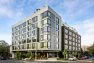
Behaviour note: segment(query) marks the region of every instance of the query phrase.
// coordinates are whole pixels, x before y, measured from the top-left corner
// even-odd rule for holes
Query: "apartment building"
[[[46,57],[51,56],[56,56],[56,53],[61,50],[61,17],[52,9],[48,6],[45,6],[45,7],[38,9],[34,12],[32,16],[28,17],[21,21],[17,23],[12,26],[12,52],[14,52],[14,53],[18,51],[32,51],[34,54],[37,50],[37,54],[38,53],[44,52]]]
[[[8,42],[7,44],[4,40],[0,40],[0,45],[4,46],[8,46]]]
[[[63,51],[65,48],[69,57],[70,56],[73,54],[74,51],[76,55],[80,53],[81,49],[81,37],[76,30],[76,29],[73,28],[65,24],[63,24],[61,28],[62,30],[61,34],[62,32],[62,41],[61,39],[62,47],[61,45]]]
[[[35,54],[45,55],[47,58],[52,57],[56,57],[58,56],[58,52],[65,50],[63,49],[68,49],[66,50],[70,53],[72,51],[80,51],[81,43],[81,37],[80,35],[69,28],[65,26],[62,26],[62,22],[61,18],[53,9],[48,6],[44,6],[43,8],[37,9],[36,10],[32,15],[33,16],[30,16],[26,18],[21,21],[20,21],[12,26],[12,54],[13,52],[12,56],[14,57],[16,52],[19,51],[19,52],[23,52],[30,51]]]

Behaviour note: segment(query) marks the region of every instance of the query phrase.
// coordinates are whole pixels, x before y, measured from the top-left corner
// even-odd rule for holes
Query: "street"
[[[89,60],[83,60],[71,61],[28,61],[16,60],[0,60],[0,63],[94,63],[94,62],[93,62]]]

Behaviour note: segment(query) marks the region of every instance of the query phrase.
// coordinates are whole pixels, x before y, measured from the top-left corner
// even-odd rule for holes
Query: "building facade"
[[[66,45],[65,47],[65,42],[62,38],[66,37],[64,36],[63,36],[65,32],[64,33],[65,27],[62,26],[62,23],[61,18],[53,9],[48,6],[46,6],[44,7],[39,9],[35,9],[37,10],[31,15],[33,16],[28,17],[21,21],[17,23],[12,26],[12,52],[14,57],[16,55],[14,54],[18,51],[22,52],[25,51],[31,51],[33,53],[39,54],[38,53],[41,55],[45,55],[48,59],[48,57],[57,57],[58,55],[57,53],[64,50],[64,48],[68,47]],[[75,34],[75,36],[78,35],[71,30],[69,28],[68,30],[72,31],[70,32]],[[71,34],[72,38],[74,37]],[[68,44],[69,47],[67,48],[71,48],[70,47]],[[77,49],[72,48],[75,50]],[[68,36],[70,34],[69,32]],[[67,43],[69,44],[71,42]],[[78,43],[77,44],[78,46]]]
[[[70,55],[74,54],[74,51],[77,56],[80,52],[81,50],[81,37],[75,29],[71,27],[64,24],[63,23],[61,30],[62,28],[62,42],[61,40],[62,46],[62,50],[66,49],[66,50],[68,54],[68,56],[72,56]]]
[[[40,9],[37,9],[32,16],[29,17],[24,19],[24,20],[19,22],[12,26],[12,50],[15,54],[16,51],[31,51],[36,52],[37,49],[37,53],[43,51],[41,52],[45,52],[46,54],[46,56],[52,55],[50,56],[55,56],[55,53],[61,50],[61,46],[60,48],[61,44],[61,17],[52,9],[48,6],[46,6]]]
[[[0,45],[4,46],[8,46],[8,42],[7,44],[4,40],[0,40]]]

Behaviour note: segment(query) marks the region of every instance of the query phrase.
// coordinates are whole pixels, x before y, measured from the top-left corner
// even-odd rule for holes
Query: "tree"
[[[15,58],[19,60],[23,57],[20,56],[22,56],[21,52],[16,52],[15,54]]]
[[[10,55],[9,51],[9,47],[7,46],[0,45],[0,56],[5,57],[3,58],[8,58]]]
[[[33,53],[29,51],[28,53],[27,51],[26,57],[32,60],[33,58],[34,60],[34,54],[31,54]]]
[[[73,51],[72,54],[72,56],[75,56],[76,58],[77,52]]]
[[[67,50],[65,48],[63,52],[64,58],[65,59],[67,59]]]
[[[93,45],[87,48],[89,53],[92,53],[90,54],[94,55],[94,42]]]

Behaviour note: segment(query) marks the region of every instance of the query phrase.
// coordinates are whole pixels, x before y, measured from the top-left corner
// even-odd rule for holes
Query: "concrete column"
[[[14,58],[14,54],[15,53],[11,52],[12,56],[12,58]]]
[[[47,53],[47,60],[48,58],[48,51]]]

